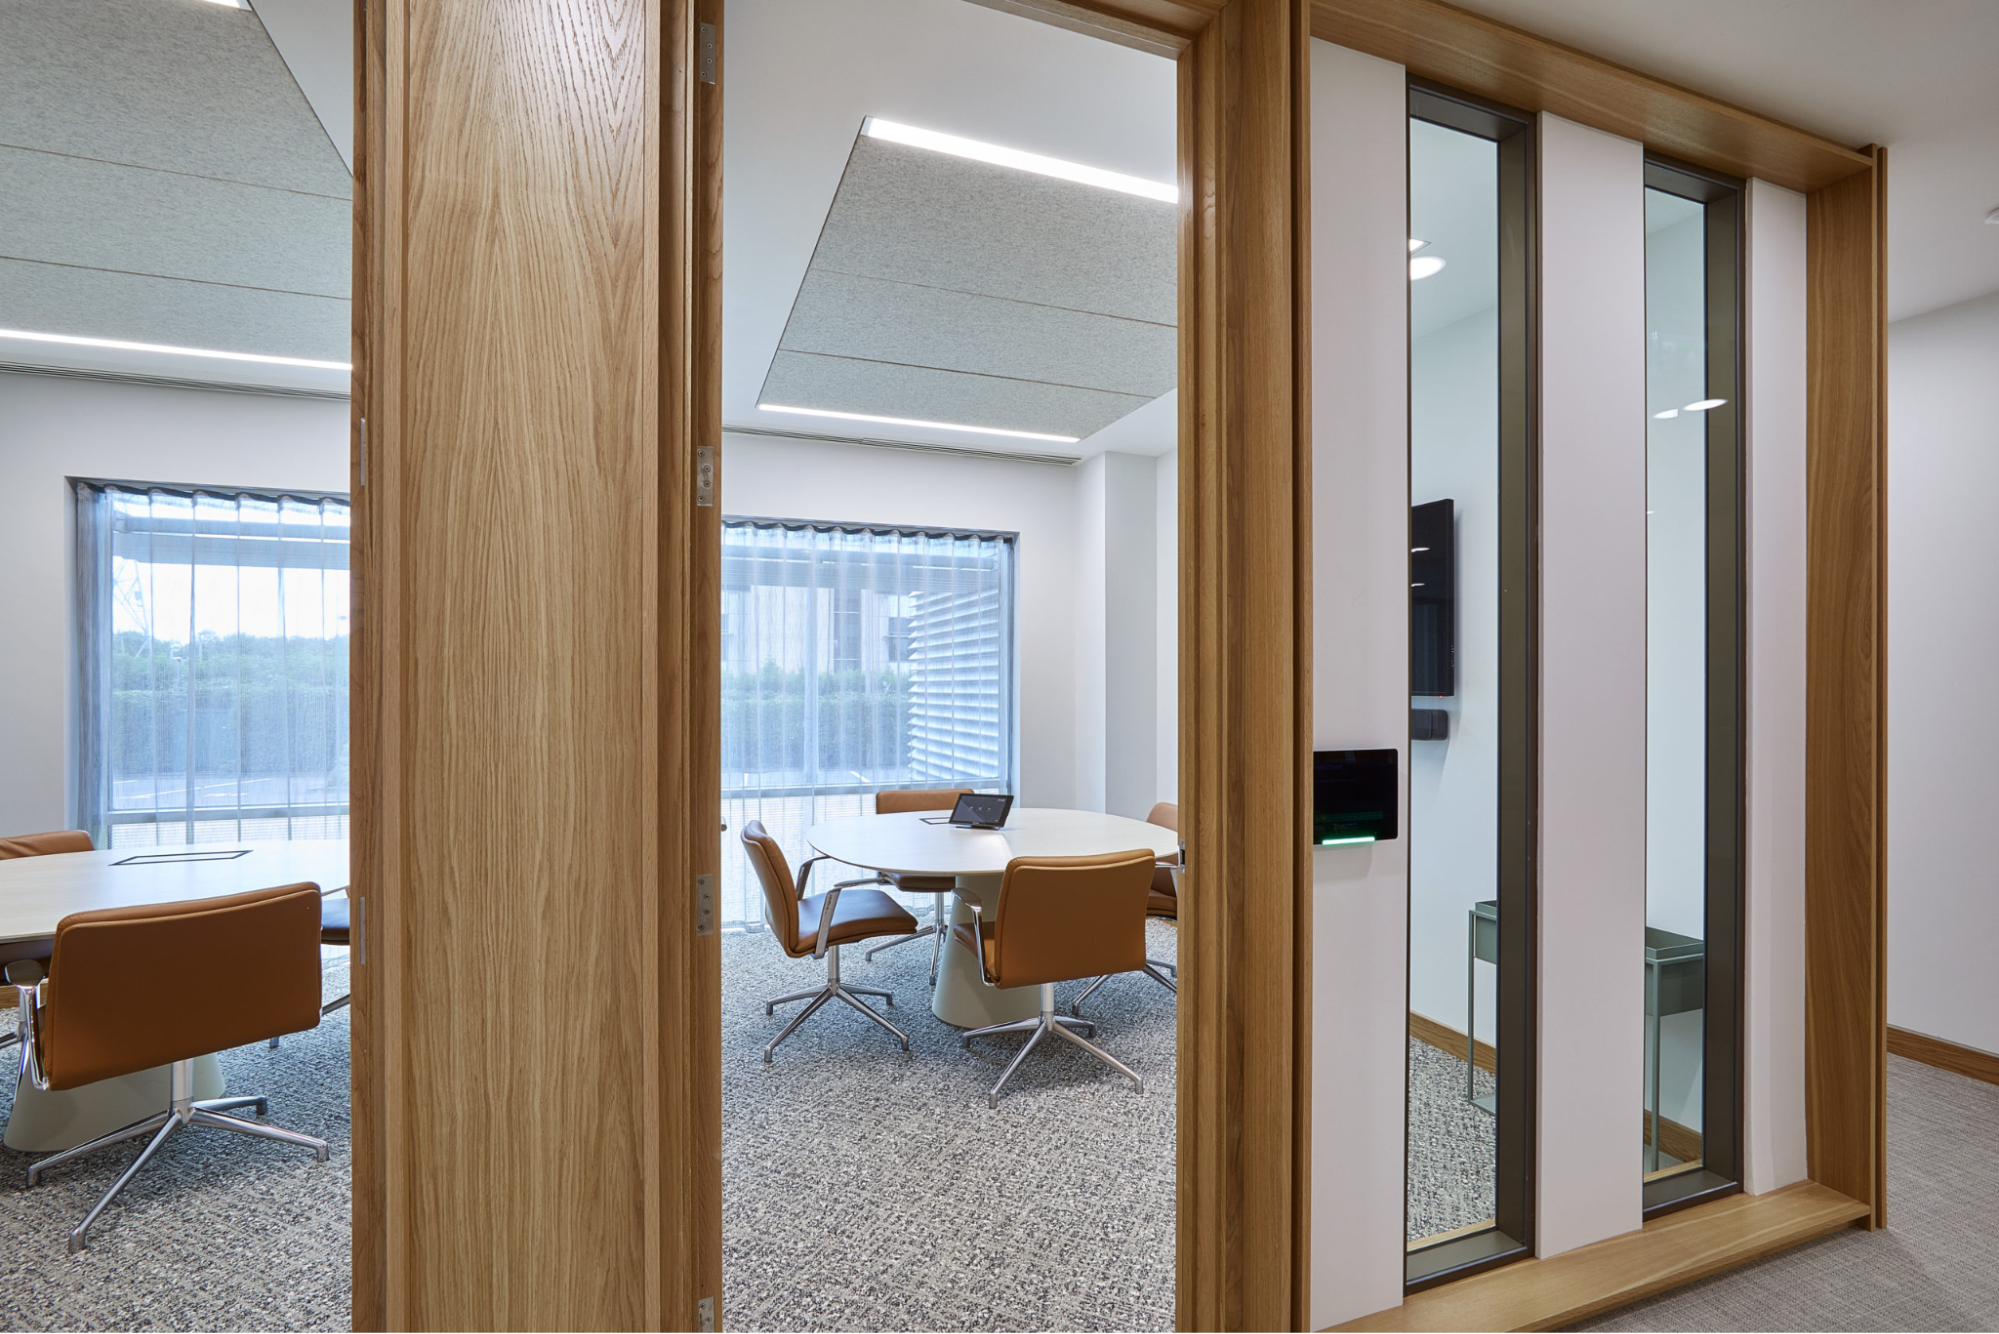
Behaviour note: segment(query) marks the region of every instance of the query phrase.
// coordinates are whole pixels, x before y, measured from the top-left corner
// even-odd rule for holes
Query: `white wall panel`
[[[1804,196],[1763,181],[1751,181],[1748,204],[1747,346],[1748,536],[1746,955],[1744,1037],[1744,1190],[1755,1195],[1805,1178],[1806,1170],[1804,1107],[1804,847],[1806,588],[1806,225]]]
[[[1537,1254],[1546,1257],[1637,1228],[1641,1224],[1642,954],[1645,902],[1645,379],[1643,149],[1638,143],[1546,115],[1540,116],[1541,413],[1541,765]]]
[[[1403,755],[1405,831],[1408,709],[1406,90],[1404,67],[1316,40],[1312,42],[1313,672],[1315,748],[1398,747]],[[1311,1183],[1311,1324],[1314,1329],[1401,1304],[1403,1275],[1408,839],[1315,851]]]

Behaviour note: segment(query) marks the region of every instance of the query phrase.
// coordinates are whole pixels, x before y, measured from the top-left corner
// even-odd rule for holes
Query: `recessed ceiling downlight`
[[[1177,186],[916,127],[871,116],[863,121],[862,135],[979,161],[1172,203],[1178,200]]]
[[[1418,281],[1435,275],[1446,267],[1446,261],[1437,256],[1419,256],[1409,261],[1409,276],[1412,281]]]
[[[1728,400],[1717,398],[1709,398],[1690,403],[1685,406],[1684,410],[1690,412],[1704,412],[1725,405]]]
[[[764,411],[931,429],[937,429],[1060,443],[1077,443],[1080,438],[1071,436],[885,416],[772,404],[758,404],[759,409]]]
[[[1653,414],[1654,419],[1661,420],[1667,420],[1676,418],[1679,414],[1680,409],[1674,408],[1670,408]]]
[[[1408,243],[1408,250],[1411,255],[1427,246],[1430,242],[1414,238],[1409,238]]]

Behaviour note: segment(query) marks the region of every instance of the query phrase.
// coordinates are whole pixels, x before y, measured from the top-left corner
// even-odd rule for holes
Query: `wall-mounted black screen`
[[[1454,500],[1443,499],[1412,507],[1410,529],[1411,538],[1410,687],[1413,696],[1452,696],[1455,692],[1455,595]]]
[[[1396,839],[1397,835],[1398,781],[1397,772],[1398,750],[1392,749],[1319,751],[1314,753],[1314,784],[1313,839],[1316,846]]]

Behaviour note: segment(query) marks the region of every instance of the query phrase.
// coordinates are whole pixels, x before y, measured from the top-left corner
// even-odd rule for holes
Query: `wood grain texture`
[[[1736,1195],[1650,1220],[1642,1229],[1545,1259],[1529,1259],[1412,1295],[1402,1306],[1335,1327],[1340,1330],[1424,1331],[1489,1330],[1536,1330],[1558,1328],[1778,1252],[1839,1229],[1867,1215],[1868,1206],[1813,1182],[1802,1182],[1759,1196]]]
[[[1182,1329],[1278,1329],[1302,1325],[1309,1279],[1301,1247],[1306,1152],[1299,1024],[1310,1003],[1299,953],[1309,938],[1309,856],[1300,797],[1309,759],[1309,560],[1305,308],[1307,41],[1303,0],[1234,0],[1181,52],[1180,441],[1181,809],[1190,865],[1182,895],[1182,1002],[1180,1011],[1177,1322]]]
[[[1313,36],[1403,64],[1413,74],[1529,111],[1545,111],[1643,143],[1653,149],[1733,175],[1760,177],[1805,193],[1869,168],[1866,153],[1438,0],[1312,0]]]
[[[1410,1010],[1408,1018],[1410,1036],[1462,1061],[1466,1050],[1466,1035],[1461,1031]],[[1496,1073],[1497,1067],[1496,1049],[1492,1044],[1480,1041],[1474,1046],[1474,1065],[1481,1070]]]
[[[1886,1050],[1891,1054],[1911,1059],[1991,1084],[1999,1084],[1999,1055],[1891,1026],[1887,1030]]]
[[[1229,4],[1231,0],[969,0],[986,7],[1020,15],[1157,54],[1175,56]]]
[[[687,101],[693,10],[682,0],[555,0],[542,5],[385,0],[364,10],[357,204],[355,409],[369,418],[368,486],[356,488],[355,888],[371,905],[369,965],[356,970],[356,1321],[361,1328],[691,1327],[694,1291],[719,1275],[718,1173],[702,1141],[719,1133],[718,1028],[691,1019],[719,1002],[713,943],[664,926],[691,918],[691,868],[715,850],[714,757],[702,754],[698,673],[701,563],[687,483],[713,341],[699,337],[696,292],[712,279],[713,218],[679,204],[713,135]],[[662,378],[685,388],[664,402]]]
[[[1806,1084],[1809,1169],[1812,1179],[1872,1206],[1872,1226],[1885,1225],[1885,567],[1885,151],[1876,149],[1873,168],[1815,192],[1807,200],[1807,372],[1808,376],[1806,798]]]

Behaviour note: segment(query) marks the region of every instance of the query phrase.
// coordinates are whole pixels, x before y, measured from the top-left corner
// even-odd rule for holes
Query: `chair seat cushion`
[[[344,896],[322,898],[320,907],[321,925],[321,945],[349,946],[350,918],[350,901]]]
[[[890,873],[885,873],[883,878],[900,891],[912,893],[951,893],[956,886],[955,878],[947,876],[924,876]]]
[[[997,976],[997,941],[993,932],[987,930],[983,939],[985,954],[983,969],[985,976],[992,977]],[[976,953],[978,946],[978,939],[972,927],[963,925],[953,926],[953,936],[955,940]]]
[[[875,889],[855,888],[842,891],[836,904],[830,934],[830,944],[837,945],[879,936],[912,934],[917,926],[916,919],[885,892]],[[818,930],[826,896],[822,894],[800,899],[798,909],[798,938],[793,952],[800,955],[813,953],[818,947]]]

